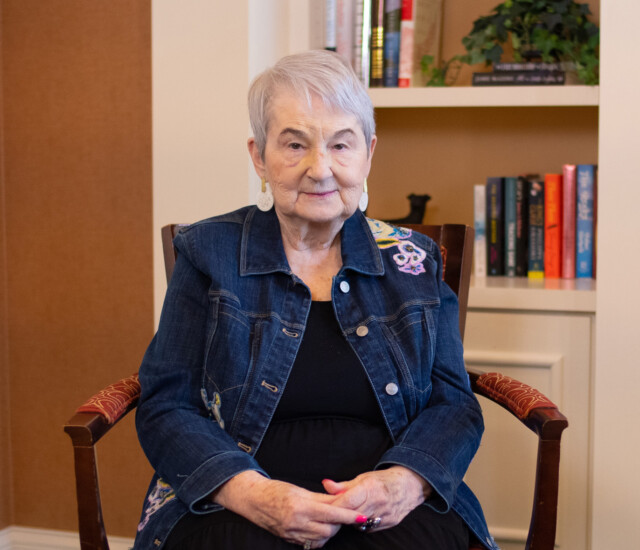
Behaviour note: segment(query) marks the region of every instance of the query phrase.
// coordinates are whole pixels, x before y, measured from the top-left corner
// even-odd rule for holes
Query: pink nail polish
[[[360,515],[355,519],[355,522],[359,524],[363,524],[367,522],[368,520],[368,518],[366,516]]]

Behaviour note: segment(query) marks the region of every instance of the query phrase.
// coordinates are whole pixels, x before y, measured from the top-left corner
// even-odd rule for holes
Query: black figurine
[[[396,225],[407,224],[422,224],[426,209],[427,202],[430,200],[431,196],[427,194],[417,195],[412,193],[407,197],[410,203],[410,212],[406,217],[395,219],[382,220],[388,223]]]

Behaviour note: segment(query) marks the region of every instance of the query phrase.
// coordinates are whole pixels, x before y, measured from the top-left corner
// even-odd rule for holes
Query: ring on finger
[[[310,550],[311,548],[311,544],[312,544],[310,540],[306,540],[303,546],[303,549],[306,550]]]
[[[359,531],[365,532],[373,529],[379,526],[381,522],[381,518],[376,516],[377,517],[370,518],[363,524],[358,527]]]

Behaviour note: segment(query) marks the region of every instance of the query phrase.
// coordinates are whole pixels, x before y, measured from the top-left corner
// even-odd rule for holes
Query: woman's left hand
[[[328,493],[337,497],[334,503],[338,505],[356,510],[371,520],[375,518],[380,518],[380,522],[375,529],[380,530],[392,527],[401,522],[408,513],[421,504],[430,496],[432,489],[428,482],[411,470],[402,466],[394,466],[387,469],[363,473],[352,480],[343,482],[335,482],[331,480],[323,480],[323,486]]]

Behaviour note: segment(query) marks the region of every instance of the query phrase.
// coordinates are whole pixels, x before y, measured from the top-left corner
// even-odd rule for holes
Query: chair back
[[[406,224],[404,227],[426,235],[433,239],[440,247],[443,259],[443,279],[458,297],[459,305],[459,323],[461,339],[464,335],[470,283],[474,238],[474,228],[461,224],[426,225],[420,224]],[[183,224],[171,224],[162,227],[162,241],[167,282],[170,280],[175,264],[177,253],[173,246],[173,240],[181,228],[187,226]]]

